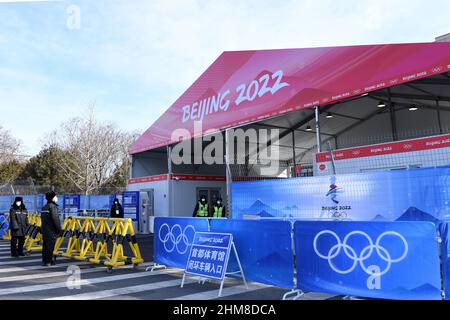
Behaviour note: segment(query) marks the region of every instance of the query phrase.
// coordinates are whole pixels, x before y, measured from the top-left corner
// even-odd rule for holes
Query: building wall
[[[163,180],[161,181],[148,182],[144,183],[130,184],[126,187],[128,191],[139,191],[147,189],[154,189],[154,216],[168,216],[169,210],[169,184],[167,180]]]
[[[143,177],[161,174],[168,173],[167,156],[165,153],[144,152],[133,155],[132,166],[132,178]]]
[[[225,165],[206,165],[202,164],[204,165],[173,165],[172,169],[173,173],[180,174],[189,174],[210,175],[225,175],[226,173],[226,169]]]

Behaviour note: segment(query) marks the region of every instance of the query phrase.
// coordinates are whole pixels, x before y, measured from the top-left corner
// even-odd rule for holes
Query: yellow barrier
[[[112,255],[111,260],[107,261],[106,260],[104,264],[107,266],[112,267],[122,266],[126,264],[132,264],[135,266],[143,262],[139,247],[137,243],[133,226],[131,219],[111,219],[114,223],[112,230],[115,231],[115,236],[113,240],[113,251]],[[128,242],[134,257],[128,257],[124,255],[124,251],[123,242],[125,238]]]
[[[63,223],[62,232],[60,236],[56,241],[54,251],[54,255],[59,256],[70,258],[74,255],[80,252],[80,246],[79,239],[80,235],[79,231],[81,227],[80,221],[74,217],[67,217]],[[60,252],[60,248],[65,239],[65,238],[69,238],[68,244],[65,252],[61,251]]]
[[[11,231],[9,227],[7,234],[2,237],[2,240],[11,240]],[[8,219],[10,219],[9,216],[10,216],[9,213],[5,213],[6,219],[10,220]]]
[[[28,255],[33,252],[42,251],[42,238],[41,229],[42,223],[41,219],[40,214],[33,213],[29,213],[27,216],[28,223],[28,227],[26,231],[25,240],[24,246]]]
[[[87,261],[97,264],[102,264],[108,267],[109,272],[112,268],[129,264],[136,266],[144,262],[142,258],[131,219],[98,218],[88,217],[67,217],[63,225],[63,230],[55,245],[54,255],[58,256],[62,256],[82,261]],[[131,258],[124,254],[124,240],[128,240],[132,254]],[[59,250],[66,239],[69,239],[66,252]],[[112,253],[107,252],[112,247]]]
[[[109,219],[105,218],[97,218],[98,222],[95,234],[96,234],[97,242],[95,252],[93,258],[88,260],[93,263],[98,264],[102,263],[102,259],[104,260],[108,260],[111,258],[111,254],[108,251],[108,243],[112,238],[111,233],[112,235],[112,230],[109,225]]]

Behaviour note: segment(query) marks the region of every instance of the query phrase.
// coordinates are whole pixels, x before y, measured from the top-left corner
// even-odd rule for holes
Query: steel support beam
[[[443,134],[443,131],[441,117],[441,113],[439,100],[436,100],[436,106],[437,118],[439,129],[440,134]]]
[[[436,97],[431,96],[427,95],[409,94],[397,93],[392,93],[390,94],[391,98],[395,98],[413,100],[418,100],[435,101]],[[389,97],[389,93],[379,92],[377,92],[371,95],[372,96]],[[448,102],[450,101],[450,97],[446,96],[438,96],[438,100],[442,101],[446,101]]]
[[[315,122],[316,132],[317,150],[319,154],[321,151],[321,143],[320,124],[320,111],[318,106],[316,106],[315,109]]]
[[[414,101],[413,103],[416,105],[421,107],[425,109],[437,110],[437,107],[435,106],[426,104],[419,102]],[[400,102],[396,102],[394,103],[398,106],[402,106],[406,108],[410,108],[411,107],[411,103]],[[380,101],[387,103],[388,103],[388,100],[385,98],[384,97],[372,96],[371,98],[375,100]],[[441,105],[439,109],[441,112],[444,111],[450,112],[450,108],[449,107],[445,107]],[[402,109],[397,108],[397,112],[398,111]]]
[[[228,130],[225,130],[225,158],[226,178],[226,182],[227,202],[227,209],[229,213],[229,217],[232,217],[231,198],[231,192],[232,174],[230,168],[230,158],[229,149],[230,151],[229,144],[229,133],[230,129],[226,129]]]
[[[293,169],[294,171],[292,175],[290,175],[296,177],[296,150],[295,143],[296,145],[295,136],[295,131],[292,131],[292,144],[293,162]]]
[[[398,140],[397,133],[396,118],[395,109],[395,105],[392,101],[391,92],[390,88],[387,89],[388,93],[388,106],[390,113],[390,118],[392,134],[393,141],[397,141]]]

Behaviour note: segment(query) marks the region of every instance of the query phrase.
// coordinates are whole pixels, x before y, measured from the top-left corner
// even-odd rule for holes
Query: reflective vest
[[[225,207],[221,206],[213,206],[214,210],[213,217],[216,218],[221,218],[223,214],[223,208]]]
[[[204,204],[204,205],[201,203],[199,203],[199,207],[197,211],[197,216],[202,217],[207,217],[208,215],[208,204]]]

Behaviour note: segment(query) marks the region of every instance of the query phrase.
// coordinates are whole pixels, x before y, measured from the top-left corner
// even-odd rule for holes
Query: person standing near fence
[[[111,218],[124,218],[124,211],[122,206],[120,203],[118,198],[115,198],[113,202],[113,204],[111,208],[110,215]]]
[[[25,239],[25,234],[27,226],[27,210],[23,202],[23,197],[16,197],[11,207],[10,212],[10,218],[11,240],[11,256],[14,257],[25,256],[23,250]]]
[[[46,197],[47,203],[42,209],[41,216],[42,224],[41,231],[43,238],[42,265],[45,266],[55,265],[55,260],[53,254],[54,249],[57,237],[58,237],[61,231],[61,224],[59,216],[58,207],[57,203],[58,199],[56,194],[54,191],[46,192]]]

